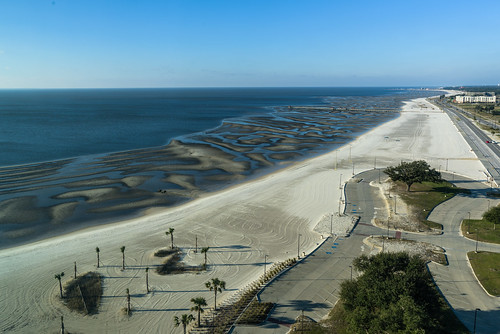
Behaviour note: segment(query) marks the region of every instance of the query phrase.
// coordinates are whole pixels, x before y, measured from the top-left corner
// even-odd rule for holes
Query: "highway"
[[[472,115],[442,101],[436,100],[432,100],[438,107],[445,111],[456,126],[462,133],[463,136],[487,170],[489,181],[493,180],[495,184],[493,185],[497,188],[500,183],[500,148],[498,144],[494,143],[492,139],[488,136],[480,129],[467,117],[462,113],[464,113],[471,117]],[[483,120],[482,124],[493,127],[497,127],[497,125],[491,123]]]

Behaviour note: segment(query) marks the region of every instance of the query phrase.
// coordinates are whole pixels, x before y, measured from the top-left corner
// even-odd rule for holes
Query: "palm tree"
[[[205,312],[204,311],[203,306],[207,306],[207,304],[205,298],[201,297],[196,297],[198,298],[193,298],[192,297],[191,302],[195,304],[191,309],[192,311],[196,311],[198,314],[198,327],[200,327],[200,319],[201,313]]]
[[[149,267],[147,267],[145,271],[146,271],[146,281],[147,293],[151,292],[149,291],[148,276]]]
[[[174,247],[173,236],[174,228],[169,228],[169,231],[168,231],[164,233],[168,236],[169,234],[171,238],[171,249],[175,248]]]
[[[128,288],[126,289],[127,299],[127,314],[130,314],[131,310],[130,301],[130,293]]]
[[[63,298],[62,287],[61,279],[64,275],[64,272],[59,273],[61,274],[55,274],[55,279],[58,279],[59,283],[60,291],[60,298]]]
[[[179,320],[179,317],[175,316],[174,319],[174,326],[177,327],[182,324],[183,328],[183,333],[186,334],[186,328],[188,324],[194,320],[194,318],[192,314],[182,314],[181,318]]]
[[[207,253],[209,249],[209,247],[204,247],[201,249],[201,253],[204,253],[204,266],[206,269],[207,261]]]
[[[122,255],[122,270],[126,269],[125,268],[125,259],[124,254],[125,250],[125,246],[121,246],[120,251],[121,249]]]
[[[205,286],[211,291],[213,290],[215,295],[214,308],[214,310],[216,310],[217,292],[222,292],[223,289],[225,289],[225,281],[222,281],[217,278],[212,278],[211,281],[205,283]]]
[[[97,268],[99,268],[100,264],[99,255],[100,251],[99,247],[96,247],[95,251],[96,249],[97,259]]]

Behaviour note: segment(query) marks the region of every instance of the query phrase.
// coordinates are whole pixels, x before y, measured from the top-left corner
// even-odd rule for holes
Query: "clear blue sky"
[[[500,84],[500,0],[452,1],[400,0],[394,1],[326,0],[55,0],[0,0],[0,88],[143,87],[300,86],[421,86]]]

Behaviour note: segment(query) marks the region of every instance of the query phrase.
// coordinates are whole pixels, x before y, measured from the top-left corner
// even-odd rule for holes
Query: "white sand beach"
[[[262,274],[265,253],[271,263],[297,256],[297,241],[300,233],[300,251],[309,252],[323,239],[321,233],[314,231],[315,226],[324,218],[338,211],[340,194],[339,184],[348,180],[352,175],[374,167],[380,168],[406,161],[424,159],[434,167],[481,180],[485,179],[484,168],[447,115],[423,99],[406,102],[400,117],[376,128],[338,150],[290,166],[274,173],[195,200],[175,208],[151,211],[143,217],[124,222],[89,229],[27,245],[0,251],[0,331],[16,333],[56,333],[60,327],[60,315],[64,316],[66,329],[72,333],[181,333],[183,328],[175,328],[171,318],[190,312],[191,298],[201,296],[206,298],[209,306],[213,306],[213,294],[204,285],[209,279],[217,277],[225,281],[227,290],[218,296],[218,303]],[[78,266],[78,272],[97,271],[104,275],[104,294],[98,315],[85,316],[69,311],[59,300],[59,285],[53,274],[65,272],[63,283],[72,278],[74,260]],[[193,252],[196,235],[199,247],[208,246],[208,271],[199,273],[162,276],[150,271],[149,280],[152,292],[145,295],[145,268],[161,263],[161,259],[153,257],[155,251],[170,245],[170,238],[164,234],[171,227],[175,228],[174,243],[186,253],[184,261],[189,264],[203,263],[203,254]],[[126,306],[125,291],[128,287],[131,293],[133,313],[131,318],[122,314],[121,309]],[[334,233],[344,233],[346,226],[341,220],[335,222]],[[126,271],[121,270],[121,246],[125,246]],[[96,268],[96,247],[100,248],[101,268]]]

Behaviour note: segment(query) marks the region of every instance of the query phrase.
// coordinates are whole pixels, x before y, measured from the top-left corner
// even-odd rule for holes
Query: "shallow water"
[[[271,110],[269,105],[247,106],[252,112],[240,111],[238,117],[219,119],[220,114],[204,125],[216,120],[221,124],[210,129],[180,136],[165,145],[110,153],[87,155],[55,161],[0,168],[0,247],[7,247],[44,238],[89,226],[102,224],[139,214],[144,209],[156,206],[163,207],[175,205],[197,197],[202,194],[273,171],[291,162],[311,157],[346,144],[362,133],[397,116],[396,110],[403,99],[432,94],[422,91],[397,91],[392,94],[375,96],[303,98],[266,98],[275,102],[280,99],[282,105],[275,105]],[[302,102],[316,102],[316,107],[303,107]],[[299,101],[298,105],[292,105],[289,101]],[[223,97],[219,97],[218,103],[223,104]],[[137,138],[138,143],[145,144],[141,138]],[[197,103],[202,104],[201,97]]]

